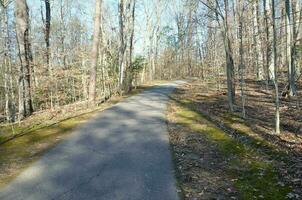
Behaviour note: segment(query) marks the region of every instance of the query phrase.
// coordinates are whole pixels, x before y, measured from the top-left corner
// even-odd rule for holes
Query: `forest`
[[[0,179],[10,180],[33,158],[40,158],[40,153],[57,144],[57,137],[73,130],[75,126],[91,117],[88,113],[102,110],[125,98],[176,80],[182,80],[186,82],[177,87],[169,97],[167,112],[167,121],[170,143],[177,181],[184,199],[302,199],[302,36],[302,0],[96,0],[92,1],[68,0],[0,0],[0,155]],[[217,180],[210,169],[208,176],[203,173],[209,168],[216,169]],[[209,160],[206,164],[200,164],[200,155]],[[65,123],[59,131],[51,132],[60,123]],[[35,149],[36,153],[21,154],[30,148]],[[42,148],[36,145],[50,143]],[[44,135],[48,130],[52,134]],[[6,182],[0,180],[0,186]],[[31,137],[30,143],[26,137]]]

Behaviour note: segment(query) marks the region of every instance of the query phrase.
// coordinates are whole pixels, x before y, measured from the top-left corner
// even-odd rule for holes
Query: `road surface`
[[[169,95],[176,86],[182,82],[177,82],[161,85],[129,98],[100,113],[89,122],[81,126],[67,139],[52,149],[36,162],[23,172],[13,181],[0,191],[0,200],[89,200],[93,199],[116,200],[174,200],[179,199],[177,192],[170,151],[165,116],[166,106],[169,99]]]

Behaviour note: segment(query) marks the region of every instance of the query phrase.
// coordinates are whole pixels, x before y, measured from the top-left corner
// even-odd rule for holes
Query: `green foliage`
[[[139,56],[135,57],[135,58],[131,66],[132,72],[135,74],[137,74],[141,72],[145,64],[145,58],[142,56]]]

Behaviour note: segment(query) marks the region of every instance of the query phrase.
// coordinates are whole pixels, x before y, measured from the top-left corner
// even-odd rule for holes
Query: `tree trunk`
[[[130,36],[129,53],[129,60],[130,58],[129,66],[130,68],[128,72],[128,77],[127,92],[128,92],[132,90],[133,72],[132,68],[133,60],[134,43],[135,21],[135,14],[136,0],[133,0],[131,6],[131,27]]]
[[[234,74],[234,63],[231,45],[230,38],[229,28],[228,21],[228,0],[224,0],[225,4],[225,10],[224,25],[224,29],[223,33],[224,37],[224,42],[226,57],[226,65],[227,81],[228,99],[229,107],[232,112],[234,111],[235,97],[235,93]]]
[[[31,63],[32,65],[31,56],[31,47],[29,39],[29,11],[28,6],[26,0],[19,0],[15,2],[16,29],[19,54],[20,65],[19,72],[19,118],[21,119],[28,116],[32,114],[33,110],[31,92]]]
[[[263,59],[261,49],[261,43],[259,23],[259,0],[256,0],[254,3],[253,11],[254,17],[254,32],[253,36],[254,42],[254,50],[255,62],[257,73],[257,80],[263,80]]]
[[[298,15],[297,12],[299,5],[300,2],[296,1],[298,0],[290,0],[292,1],[291,5],[292,7],[291,12],[292,10],[292,22],[293,22],[291,27],[291,63],[292,61],[291,65],[290,84],[290,94],[291,96],[295,96],[297,95],[296,80],[297,73],[296,64],[296,60],[297,54],[296,49],[297,35],[296,32],[300,30],[296,28],[298,23],[299,25],[299,21],[296,16]]]
[[[276,38],[276,34],[275,15],[275,0],[271,0],[272,4],[272,22],[273,36],[272,55],[274,62],[274,76],[275,94],[275,130],[276,134],[280,134],[280,119],[279,100],[279,91],[278,87],[277,68],[277,57]]]
[[[266,69],[267,89],[268,87],[268,83],[270,80],[274,80],[274,70],[273,72],[274,61],[273,57],[270,55],[271,49],[271,36],[270,38],[271,33],[270,18],[271,9],[269,3],[266,1],[268,0],[263,0],[264,18],[265,24],[266,42],[266,65]]]
[[[102,5],[102,0],[96,0],[95,3],[95,12],[94,25],[93,44],[91,54],[92,58],[91,59],[90,80],[89,87],[89,101],[94,102],[95,102],[96,98],[96,86],[97,70],[99,47],[99,41],[100,29],[100,25],[102,14],[101,10],[102,8],[101,3]]]
[[[51,19],[51,15],[50,0],[44,0],[45,4],[46,14],[46,16],[44,24],[44,36],[46,47],[46,61],[48,68],[49,71],[50,69],[50,31]]]
[[[286,55],[287,59],[288,75],[289,94],[290,96],[294,96],[296,94],[295,83],[295,68],[294,64],[295,64],[293,57],[293,35],[292,28],[290,27],[295,26],[291,23],[293,23],[292,19],[291,8],[289,7],[293,6],[291,2],[291,0],[285,0],[285,14],[286,18],[285,22],[286,30]]]
[[[192,58],[191,54],[193,43],[192,45],[193,39],[193,10],[195,6],[194,6],[192,2],[189,2],[189,8],[188,19],[188,23],[187,28],[188,26],[187,45],[186,44],[187,51],[188,71],[188,75],[191,76],[193,75],[192,68]]]
[[[158,45],[160,37],[161,16],[162,10],[162,0],[158,0],[157,2],[156,0],[155,17],[155,23],[153,29],[152,31],[151,29],[152,35],[151,39],[150,37],[152,44],[151,46],[152,50],[152,80],[154,80],[156,78],[158,78],[159,73],[156,72],[159,72],[158,65]]]
[[[3,12],[3,20],[4,26],[2,30],[2,35],[5,39],[4,40],[4,57],[3,61],[4,71],[4,80],[5,100],[5,108],[6,120],[10,122],[14,122],[15,120],[15,100],[12,82],[12,74],[11,67],[12,69],[11,61],[12,57],[11,56],[11,48],[10,33],[8,21],[8,16],[9,18],[8,12],[7,5],[2,4]]]
[[[125,68],[125,58],[126,44],[127,46],[125,39],[125,4],[124,0],[119,0],[119,36],[120,40],[119,51],[119,90],[121,91],[123,88]]]
[[[243,43],[243,9],[242,0],[238,0],[238,6],[237,4],[238,10],[238,14],[239,32],[239,38],[240,42],[239,47],[239,65],[238,70],[239,68],[240,86],[241,93],[242,111],[242,118],[246,118],[245,103],[245,98],[244,87],[245,83],[244,78],[244,67],[243,58],[244,54]]]
[[[48,73],[49,71],[50,83],[48,87],[50,99],[50,106],[52,110],[54,106],[53,93],[53,89],[52,85],[54,81],[53,78],[53,72],[51,68],[50,61],[50,37],[51,19],[51,13],[50,0],[44,0],[45,6],[45,20],[44,18],[42,10],[42,20],[44,24],[44,38],[46,47],[45,56],[45,57],[47,68]]]

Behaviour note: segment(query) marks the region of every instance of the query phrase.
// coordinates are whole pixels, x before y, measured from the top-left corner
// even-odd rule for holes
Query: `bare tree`
[[[260,22],[259,9],[260,5],[259,0],[255,0],[254,2],[253,9],[254,20],[253,21],[253,31],[254,49],[255,63],[256,68],[257,72],[257,79],[259,80],[263,80],[263,71],[264,73],[263,66],[263,56],[261,48],[261,41]]]
[[[42,18],[44,25],[44,38],[46,46],[46,54],[45,52],[46,57],[46,61],[48,69],[49,71],[50,69],[50,37],[51,19],[51,13],[50,0],[44,0],[45,6],[45,19],[43,15],[42,14]]]
[[[101,8],[101,6],[102,0],[96,0],[95,3],[95,11],[94,26],[93,43],[91,55],[92,56],[91,61],[90,77],[89,90],[89,101],[94,102],[96,98],[96,87],[97,69],[98,59],[99,47],[99,43],[100,27],[100,23],[102,15]]]
[[[119,0],[119,37],[120,41],[119,48],[119,86],[121,91],[123,86],[124,81],[125,65],[125,55],[127,44],[125,36],[125,1],[123,0]]]
[[[118,55],[119,63],[119,89],[121,93],[123,90],[126,92],[130,90],[131,86],[131,76],[132,78],[131,69],[131,61],[132,57],[134,32],[135,8],[135,0],[119,0],[119,5],[118,3],[119,11],[119,51]]]
[[[5,99],[5,108],[6,120],[9,121],[14,122],[15,120],[15,111],[16,107],[15,102],[15,97],[12,82],[13,84],[12,66],[11,62],[12,58],[11,53],[11,47],[10,34],[8,20],[9,16],[8,12],[8,8],[7,8],[11,2],[12,1],[5,0],[4,1],[0,1],[0,4],[3,10],[3,20],[4,26],[2,30],[2,34],[5,38],[4,43],[4,57],[3,61],[4,71],[4,79]]]
[[[274,62],[274,76],[275,94],[275,116],[275,130],[276,134],[280,134],[280,120],[279,99],[279,95],[277,71],[277,57],[276,38],[276,34],[275,15],[275,0],[271,0],[272,12],[272,20],[273,38],[272,51],[272,55]]]
[[[210,4],[203,1],[199,1],[214,12],[216,21],[221,27],[221,32],[222,34],[225,51],[226,59],[226,67],[227,81],[228,99],[229,107],[232,112],[234,111],[235,97],[234,68],[234,62],[232,49],[230,37],[230,32],[229,27],[228,16],[229,2],[228,0],[224,0],[224,14],[222,13],[222,9],[217,1],[213,2],[209,0]]]
[[[272,55],[271,57],[271,36],[273,31],[271,28],[270,22],[272,21],[271,16],[271,9],[270,2],[267,2],[267,0],[263,0],[264,17],[265,25],[265,32],[266,36],[265,40],[266,44],[266,53],[265,57],[266,63],[265,62],[266,67],[267,85],[267,90],[268,88],[268,83],[269,81],[274,79],[274,74],[275,74],[273,70],[274,70],[274,60]]]
[[[19,0],[15,2],[16,29],[18,45],[20,66],[19,71],[19,118],[21,119],[32,114],[33,110],[31,92],[31,66],[32,62],[31,57],[31,47],[29,39],[29,11],[28,6],[26,0]]]
[[[244,57],[243,38],[243,14],[245,10],[244,7],[242,0],[238,0],[237,3],[238,22],[239,24],[239,46],[239,68],[238,66],[240,81],[241,98],[242,106],[242,117],[245,118],[246,118],[245,104],[245,97],[244,88],[245,84],[244,77],[244,67],[245,69],[244,62]]]
[[[136,4],[136,0],[133,0],[131,4],[131,14],[130,19],[131,17],[130,26],[130,31],[129,48],[129,68],[127,77],[128,81],[126,91],[127,92],[131,91],[132,87],[133,75],[133,68],[132,70],[133,64],[133,56],[134,46],[135,22],[135,14]]]
[[[295,78],[295,71],[296,73],[295,66],[295,60],[294,56],[293,51],[295,47],[293,47],[294,42],[293,39],[294,29],[290,27],[295,27],[295,25],[293,23],[293,13],[291,13],[291,7],[294,7],[293,2],[292,4],[291,0],[286,0],[284,1],[285,5],[285,14],[286,18],[285,22],[286,30],[286,53],[288,72],[288,81],[289,95],[292,96],[296,95]]]

